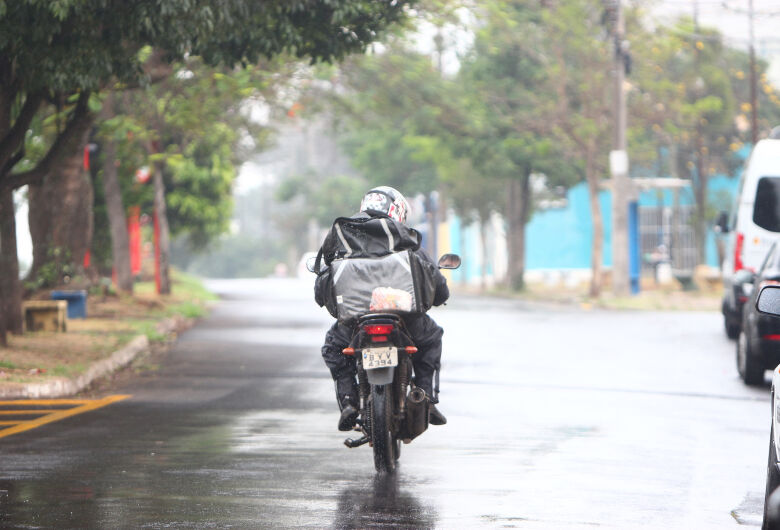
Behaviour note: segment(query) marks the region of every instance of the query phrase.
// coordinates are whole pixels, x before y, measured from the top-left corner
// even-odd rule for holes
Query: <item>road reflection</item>
[[[391,474],[378,474],[364,488],[353,484],[343,490],[339,496],[337,514],[332,528],[343,529],[384,528],[434,528],[437,516],[434,506],[417,498],[403,485],[404,479],[397,473]]]

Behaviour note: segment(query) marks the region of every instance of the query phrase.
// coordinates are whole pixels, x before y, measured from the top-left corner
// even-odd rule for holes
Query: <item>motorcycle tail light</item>
[[[364,331],[369,335],[387,335],[393,331],[394,327],[392,324],[369,324],[364,327]]]

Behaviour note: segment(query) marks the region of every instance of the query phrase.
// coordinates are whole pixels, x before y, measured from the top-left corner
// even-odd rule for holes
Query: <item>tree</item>
[[[466,135],[459,135],[454,152],[467,153],[478,174],[471,177],[463,175],[467,181],[477,179],[478,183],[466,185],[473,188],[472,199],[478,201],[470,207],[482,211],[480,218],[491,210],[503,212],[507,220],[508,234],[508,284],[515,289],[524,289],[525,226],[530,217],[532,207],[530,185],[532,172],[545,172],[553,185],[574,183],[572,166],[559,162],[565,158],[553,139],[552,116],[548,113],[554,92],[538,89],[551,81],[546,76],[548,50],[542,7],[529,3],[489,2],[481,13],[482,24],[476,34],[473,48],[464,59],[456,84],[462,88]]]
[[[256,148],[261,147],[268,131],[251,121],[247,106],[253,104],[273,104],[273,91],[288,78],[279,66],[268,63],[240,69],[211,68],[196,58],[190,58],[184,63],[175,66],[172,74],[158,84],[123,94],[120,115],[108,124],[115,131],[106,135],[109,142],[121,137],[122,151],[133,160],[145,160],[144,164],[152,168],[154,193],[137,195],[134,201],[142,206],[153,205],[160,240],[161,268],[161,291],[166,292],[169,285],[168,270],[170,237],[182,236],[187,238],[192,248],[202,248],[212,239],[227,229],[231,211],[232,184],[237,172],[235,167],[249,150],[243,144]],[[120,214],[115,216],[124,227],[124,210],[120,208]],[[126,179],[136,170],[128,166]]]
[[[420,193],[428,195],[439,187],[441,161],[448,159],[447,148],[443,140],[450,130],[460,127],[458,121],[459,111],[447,88],[451,81],[444,79],[430,57],[411,50],[406,42],[395,38],[384,52],[354,58],[343,65],[334,81],[337,90],[332,91],[333,114],[344,117],[343,122],[346,138],[344,146],[355,168],[367,176],[369,185],[387,185],[395,187],[408,196]],[[434,235],[437,223],[433,211],[428,210],[429,233]],[[430,250],[434,252],[432,236],[428,241]]]
[[[410,2],[372,2],[365,0],[279,0],[265,3],[259,10],[254,2],[237,0],[216,3],[205,0],[143,0],[136,2],[113,0],[64,1],[51,3],[32,0],[0,3],[0,205],[0,234],[5,235],[1,275],[4,280],[5,315],[20,314],[21,297],[18,285],[18,264],[13,237],[13,210],[10,194],[14,188],[41,181],[64,156],[77,150],[76,145],[95,118],[88,105],[90,95],[117,81],[127,87],[140,85],[144,80],[139,51],[147,45],[164,52],[157,55],[164,64],[187,54],[202,55],[209,64],[255,63],[260,56],[272,57],[288,49],[297,56],[323,60],[343,57],[347,53],[363,50],[387,25],[403,18],[405,8]],[[75,98],[69,117],[46,152],[25,171],[15,171],[16,166],[25,159],[24,142],[28,128],[44,102],[67,102]]]
[[[354,58],[343,65],[335,82],[346,89],[344,95],[335,97],[335,113],[343,117],[347,130],[346,149],[357,169],[370,176],[373,184],[383,184],[395,187],[407,194],[427,193],[435,189],[438,180],[436,164],[429,156],[430,139],[438,138],[443,121],[454,118],[455,112],[450,117],[443,115],[450,105],[442,97],[442,78],[429,57],[408,49],[402,40],[394,40],[385,52]]]
[[[672,153],[668,164],[672,173],[691,180],[696,206],[694,224],[699,263],[705,263],[706,224],[713,215],[708,211],[707,192],[709,179],[712,174],[728,167],[734,142],[739,140],[739,132],[736,126],[737,108],[733,85],[728,73],[732,62],[720,35],[716,30],[696,28],[690,19],[684,18],[672,26],[645,33],[645,38],[638,39],[636,52],[639,57],[637,72],[638,87],[630,94],[631,111],[641,118],[640,128],[635,128],[632,138],[636,147],[643,140],[661,146]]]
[[[591,253],[591,265],[592,275],[589,294],[598,298],[602,289],[604,228],[599,199],[602,178],[606,171],[605,167],[612,131],[609,76],[612,54],[611,42],[606,37],[599,13],[587,0],[574,0],[566,3],[554,4],[543,11],[542,23],[546,68],[536,90],[553,95],[546,101],[542,111],[551,128],[552,137],[562,153],[566,153],[572,165],[585,180],[588,188],[593,234]]]

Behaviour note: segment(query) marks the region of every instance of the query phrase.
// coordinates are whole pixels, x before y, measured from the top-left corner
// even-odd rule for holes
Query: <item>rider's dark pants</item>
[[[418,350],[412,357],[414,372],[414,381],[416,385],[424,390],[436,403],[439,391],[437,376],[434,389],[434,374],[439,371],[442,348],[442,340],[443,330],[428,314],[421,314],[404,317],[406,329]],[[356,368],[354,356],[343,355],[342,350],[349,345],[355,326],[342,324],[336,322],[327,333],[322,350],[322,356],[336,384],[337,397],[340,401],[346,393],[354,397]]]

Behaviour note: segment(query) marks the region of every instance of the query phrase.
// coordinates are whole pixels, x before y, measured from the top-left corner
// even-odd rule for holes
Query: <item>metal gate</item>
[[[692,225],[693,217],[693,206],[663,207],[639,206],[639,239],[641,262],[641,275],[646,276],[653,276],[656,263],[663,261],[669,261],[676,274],[691,275],[697,263],[697,255],[695,233]]]

